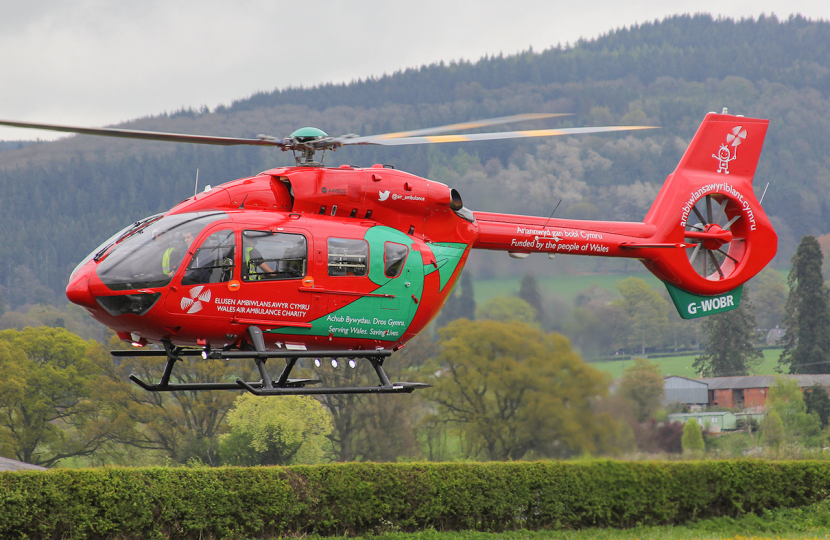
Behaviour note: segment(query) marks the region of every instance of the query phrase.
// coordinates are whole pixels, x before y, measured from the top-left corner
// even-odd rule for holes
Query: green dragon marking
[[[423,292],[424,276],[438,270],[442,290],[449,280],[458,264],[467,246],[463,244],[442,243],[429,245],[435,255],[438,268],[431,264],[425,266],[420,252],[411,249],[412,239],[401,232],[385,226],[375,226],[366,231],[364,238],[369,243],[369,279],[379,286],[373,295],[390,295],[390,297],[360,297],[342,308],[311,321],[312,327],[307,329],[289,328],[267,329],[267,333],[366,338],[390,342],[399,340],[411,323],[416,313]],[[410,248],[403,270],[397,278],[388,278],[385,274],[384,254],[386,241],[405,245]]]

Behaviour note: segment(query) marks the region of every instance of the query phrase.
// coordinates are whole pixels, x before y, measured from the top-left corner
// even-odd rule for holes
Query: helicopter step
[[[261,329],[252,325],[248,330],[256,350],[214,350],[176,347],[168,340],[161,340],[165,350],[151,350],[135,351],[113,350],[110,355],[118,357],[137,356],[167,356],[167,362],[159,384],[148,384],[132,373],[128,378],[145,390],[155,392],[211,390],[245,390],[257,396],[343,394],[374,393],[410,393],[415,390],[432,386],[424,383],[410,382],[391,382],[382,367],[383,361],[393,352],[385,350],[304,351],[292,350],[269,351],[265,349]],[[290,373],[299,359],[312,358],[318,361],[322,358],[337,360],[343,356],[353,361],[362,358],[368,360],[372,365],[379,380],[379,386],[305,388],[309,385],[320,383],[319,379],[289,379]],[[238,379],[234,382],[202,383],[169,383],[176,360],[181,362],[185,356],[199,356],[204,359],[226,359],[253,358],[261,377],[261,381],[249,382]],[[287,363],[277,379],[272,379],[266,369],[265,364],[268,358],[283,358]]]

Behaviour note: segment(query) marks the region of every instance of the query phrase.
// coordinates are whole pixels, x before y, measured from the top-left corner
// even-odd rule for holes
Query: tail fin
[[[665,282],[682,317],[691,318],[734,309],[740,301],[740,287],[772,261],[777,249],[777,236],[753,191],[752,184],[769,121],[725,114],[710,113],[705,118],[675,171],[669,175],[643,223],[580,221],[474,212],[479,234],[472,247],[479,249],[502,250],[520,258],[531,252],[539,252],[639,258],[652,273]]]
[[[777,236],[753,191],[753,180],[769,121],[724,114],[708,113],[676,169],[667,179],[645,219],[645,223],[655,225],[655,239],[664,243],[682,243],[685,247],[646,257],[645,264],[658,278],[682,291],[701,296],[721,295],[739,287],[763,269],[777,253]],[[692,317],[686,301],[683,308],[678,304],[678,294],[671,294],[682,316]],[[736,302],[723,307],[731,309],[738,306]]]

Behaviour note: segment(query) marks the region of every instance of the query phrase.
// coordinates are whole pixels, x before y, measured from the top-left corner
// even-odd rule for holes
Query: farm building
[[[743,409],[764,407],[770,387],[775,385],[775,376],[747,376],[740,377],[701,378],[696,380],[706,383],[709,389],[709,405],[727,408],[736,408]],[[795,378],[802,389],[818,384],[827,389],[830,385],[830,375],[782,375],[778,377]]]
[[[698,380],[708,385],[708,405],[728,408],[737,408],[742,409],[764,407],[769,387],[775,384],[774,376],[746,376],[744,377],[733,377],[703,378]]]
[[[709,403],[709,396],[707,384],[699,381],[678,376],[669,376],[664,378],[665,384],[665,395],[663,401],[663,406],[673,403],[680,403],[692,405],[699,405],[703,406]]]
[[[688,379],[676,376],[664,377],[666,394],[664,400],[664,404],[673,403],[682,403],[692,405],[705,405],[733,409],[762,409],[765,405],[770,387],[775,385],[776,376],[752,376]],[[830,385],[830,375],[779,375],[785,378],[795,378],[802,389],[818,384],[827,389]],[[704,388],[706,392],[705,400],[701,394]]]
[[[765,339],[766,345],[771,346],[779,345],[781,342],[781,340],[784,336],[786,330],[779,328],[776,325],[776,328],[770,329],[767,334]]]
[[[722,431],[728,431],[735,430],[737,426],[737,417],[733,413],[726,411],[714,411],[712,412],[676,413],[667,415],[670,421],[677,421],[684,423],[690,419],[694,419],[700,424],[702,428],[712,433],[718,433]]]

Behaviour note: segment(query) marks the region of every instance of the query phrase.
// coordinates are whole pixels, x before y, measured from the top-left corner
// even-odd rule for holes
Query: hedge
[[[37,539],[196,538],[254,538],[284,535],[355,535],[385,531],[458,530],[567,529],[679,524],[698,518],[758,513],[767,508],[803,506],[826,498],[830,485],[830,461],[771,461],[749,460],[690,462],[625,462],[598,460],[581,462],[524,462],[520,463],[386,464],[357,463],[310,466],[243,468],[117,468],[14,472],[0,473],[0,537]]]

